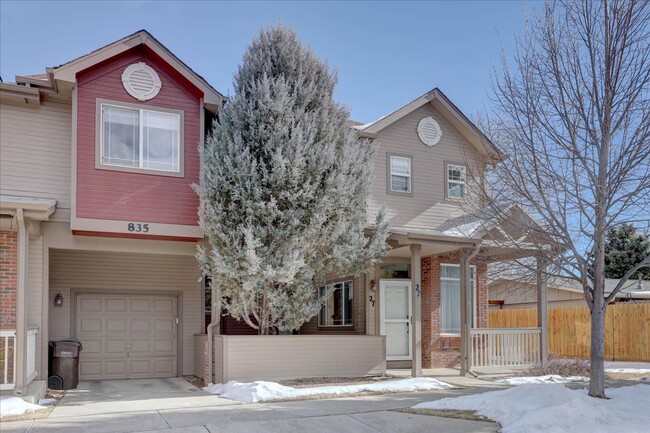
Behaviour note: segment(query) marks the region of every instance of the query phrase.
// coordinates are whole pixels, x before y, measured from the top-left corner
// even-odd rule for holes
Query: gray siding
[[[445,199],[446,178],[445,162],[463,163],[468,166],[468,170],[477,171],[480,156],[476,149],[449,123],[430,104],[426,104],[380,132],[375,142],[379,147],[374,162],[374,180],[373,190],[369,203],[369,217],[372,222],[379,208],[384,205],[393,226],[420,228],[435,228],[448,219],[464,212],[457,203]],[[412,156],[412,195],[387,194],[387,153]],[[417,134],[417,126],[420,120],[428,116],[433,117],[441,126],[443,134],[439,143],[431,147],[427,146],[421,142]]]
[[[195,369],[194,356],[194,334],[202,333],[203,307],[202,285],[198,282],[200,274],[196,260],[191,256],[154,255],[61,250],[51,250],[50,255],[50,339],[68,338],[72,335],[71,324],[71,290],[78,292],[99,290],[102,294],[114,291],[141,293],[157,293],[162,294],[172,292],[182,293],[182,307],[180,311],[182,315],[182,344],[181,348],[183,363],[182,374],[194,374]],[[53,300],[57,293],[62,293],[64,300],[62,307],[53,307]]]
[[[70,221],[71,163],[71,103],[45,101],[38,107],[5,103],[0,104],[0,140],[2,157],[0,161],[0,182],[2,195],[25,196],[36,198],[48,198],[57,200],[57,210],[50,220],[55,221]]]

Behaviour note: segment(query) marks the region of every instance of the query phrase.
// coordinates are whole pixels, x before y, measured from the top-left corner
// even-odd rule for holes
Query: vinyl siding
[[[192,183],[199,183],[199,168],[200,162],[198,147],[201,140],[200,108],[200,95],[160,58],[146,49],[136,48],[91,70],[85,71],[78,76],[77,159],[77,217],[89,218],[187,225],[198,225],[198,197],[191,188]],[[96,108],[98,99],[129,103],[154,110],[158,107],[184,112],[184,178],[142,173],[130,173],[112,170],[96,169]],[[136,62],[145,62],[156,70],[160,77],[162,86],[158,95],[153,99],[140,103],[126,92],[120,79],[125,68]]]
[[[384,205],[391,225],[418,228],[435,228],[448,219],[463,213],[463,209],[457,203],[445,199],[446,178],[445,162],[454,162],[468,165],[468,170],[476,171],[479,166],[479,155],[475,148],[448,122],[430,104],[426,104],[380,132],[375,142],[379,146],[374,161],[374,179],[373,189],[369,202],[369,219],[372,221],[380,207]],[[388,186],[388,153],[412,157],[412,195],[401,195],[387,192]],[[417,132],[417,126],[420,120],[428,116],[433,117],[441,126],[443,134],[439,143],[431,147],[427,146],[420,141]]]
[[[202,332],[203,310],[203,296],[198,265],[194,257],[185,256],[156,255],[56,250],[50,250],[50,312],[49,317],[50,339],[68,338],[72,335],[71,324],[71,289],[79,293],[89,290],[100,290],[102,294],[117,291],[139,293],[154,293],[163,294],[171,292],[182,293],[181,305],[182,335],[181,355],[183,360],[182,374],[194,374],[194,335]],[[57,293],[61,293],[64,298],[63,307],[53,307],[53,300]]]
[[[39,106],[0,103],[0,155],[0,187],[2,195],[22,196],[53,199],[57,200],[57,211],[49,218],[53,221],[70,221],[71,161],[71,103],[55,102],[46,100]]]

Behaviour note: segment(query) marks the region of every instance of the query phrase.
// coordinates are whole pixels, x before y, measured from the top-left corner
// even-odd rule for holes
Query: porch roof
[[[498,212],[488,209],[473,213],[468,213],[449,219],[435,229],[412,227],[391,227],[388,243],[393,247],[389,257],[410,257],[409,245],[422,244],[422,256],[450,253],[463,248],[475,248],[479,246],[490,261],[499,261],[534,256],[540,248],[556,248],[561,247],[552,237],[534,218],[518,205],[511,205]]]
[[[56,209],[57,200],[51,199],[35,198],[27,197],[2,195],[0,198],[0,214],[7,215],[15,215],[17,209],[23,209],[25,217],[34,220],[40,220],[45,221],[49,219],[49,216],[53,214]]]

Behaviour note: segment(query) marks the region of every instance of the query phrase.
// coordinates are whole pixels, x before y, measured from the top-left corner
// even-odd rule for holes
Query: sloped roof
[[[56,88],[56,80],[74,83],[76,73],[139,45],[143,44],[149,47],[204,93],[205,104],[220,106],[226,98],[202,77],[177,57],[159,41],[146,30],[140,30],[134,33],[84,55],[55,67],[47,68],[47,74],[40,74],[16,77],[16,84],[38,84],[38,86]]]
[[[354,125],[353,128],[367,135],[374,135],[424,105],[430,103],[443,114],[443,116],[459,130],[463,136],[483,154],[490,158],[494,162],[502,161],[507,158],[489,138],[472,122],[451,101],[438,87],[419,97],[389,114],[380,118],[371,123],[360,125]]]

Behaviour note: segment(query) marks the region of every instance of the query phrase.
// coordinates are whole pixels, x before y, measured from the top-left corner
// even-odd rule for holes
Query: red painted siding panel
[[[201,92],[193,86],[158,56],[146,47],[140,46],[78,74],[77,113],[77,196],[76,213],[78,218],[85,218],[132,221],[186,225],[198,225],[198,196],[192,191],[191,184],[198,183],[200,160],[198,149],[200,141]],[[96,99],[106,99],[134,104],[140,104],[144,107],[158,107],[184,111],[184,178],[96,169]],[[121,81],[122,73],[127,66],[143,60],[159,74],[162,84],[159,94],[153,99],[140,103],[126,92]]]

